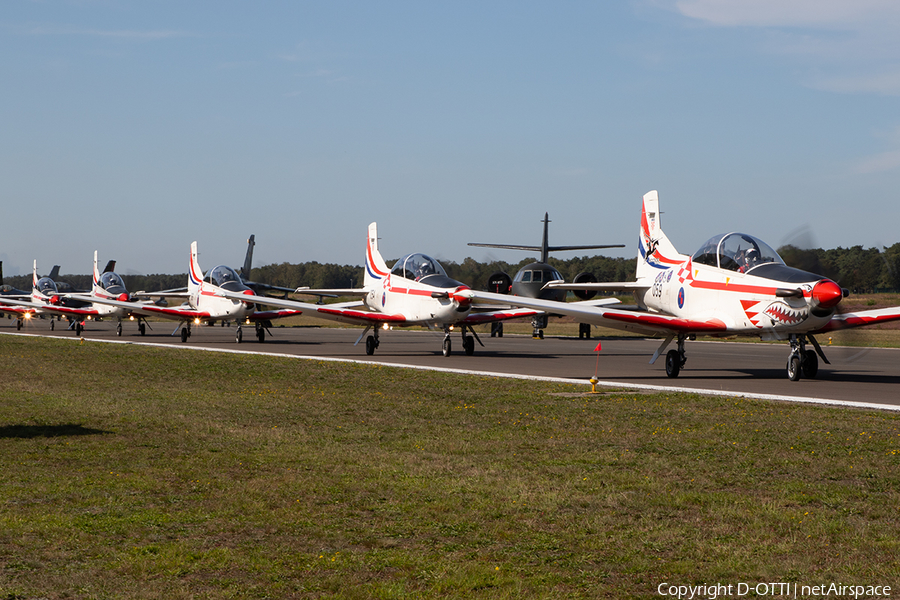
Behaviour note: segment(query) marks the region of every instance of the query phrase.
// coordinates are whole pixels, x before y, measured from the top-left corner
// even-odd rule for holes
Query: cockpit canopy
[[[115,273],[110,271],[105,273],[100,276],[99,281],[100,286],[105,290],[109,290],[112,288],[121,288],[124,292],[125,286],[124,281]]]
[[[533,283],[542,285],[548,282],[564,279],[557,269],[541,263],[533,263],[521,269],[515,276],[514,283]]]
[[[410,254],[398,260],[390,271],[393,275],[417,281],[430,275],[440,275],[447,278],[447,275],[440,263],[428,256],[420,253]]]
[[[208,272],[205,277],[205,281],[212,284],[223,288],[230,291],[241,291],[247,289],[240,277],[235,270],[230,267],[223,265],[219,265]]]
[[[775,263],[783,265],[785,264],[777,252],[764,242],[753,236],[746,234],[735,232],[715,236],[709,239],[692,257],[692,262],[708,265],[738,272],[745,273],[760,265]]]
[[[58,289],[54,281],[49,277],[44,277],[39,279],[36,286],[39,292],[46,296],[52,296],[58,294]]]

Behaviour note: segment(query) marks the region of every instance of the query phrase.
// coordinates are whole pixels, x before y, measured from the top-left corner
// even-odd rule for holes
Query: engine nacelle
[[[512,278],[507,273],[500,271],[492,274],[488,277],[487,284],[487,291],[502,294],[509,294],[512,286]]]
[[[581,283],[596,283],[597,281],[596,277],[591,272],[581,272],[574,277],[573,282],[577,284]],[[589,300],[595,297],[597,292],[594,290],[574,290],[573,292],[576,297],[582,300]]]

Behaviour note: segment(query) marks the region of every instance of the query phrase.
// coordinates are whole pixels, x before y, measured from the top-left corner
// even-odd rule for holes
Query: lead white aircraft
[[[463,294],[469,287],[448,277],[442,266],[433,258],[421,253],[410,254],[398,260],[389,270],[378,249],[377,226],[373,221],[368,228],[364,284],[363,288],[314,290],[307,288],[298,288],[296,292],[317,295],[361,296],[363,301],[322,305],[252,295],[249,300],[265,305],[295,309],[314,317],[367,326],[356,343],[365,338],[366,353],[371,356],[380,343],[378,331],[394,326],[422,326],[445,332],[442,349],[444,357],[451,354],[451,330],[458,326],[461,332],[463,348],[467,355],[473,355],[476,341],[483,346],[472,327],[479,324],[531,316],[541,312],[525,308],[473,312],[471,299]],[[237,293],[224,292],[226,298],[241,298]]]
[[[187,302],[177,307],[171,307],[129,302],[120,298],[75,296],[77,298],[124,309],[133,314],[148,316],[153,315],[181,321],[180,330],[181,341],[185,343],[191,335],[191,324],[235,321],[238,326],[234,337],[239,344],[242,340],[242,324],[255,323],[258,341],[264,341],[267,324],[271,319],[297,315],[301,312],[296,310],[257,311],[254,301],[256,297],[251,289],[242,283],[240,276],[230,267],[222,265],[213,268],[205,276],[198,263],[197,241],[191,243],[191,253],[187,292],[183,294],[170,294],[170,296],[186,297]],[[226,297],[226,293],[234,293],[234,298]]]
[[[559,289],[633,293],[638,306],[636,310],[585,306],[581,303],[552,302],[483,292],[466,291],[466,295],[481,302],[503,301],[515,305],[575,316],[581,322],[651,335],[661,335],[666,337],[649,362],[653,364],[674,339],[678,346],[666,354],[666,374],[676,378],[686,362],[684,343],[698,334],[720,337],[752,336],[767,340],[789,340],[791,348],[787,363],[787,374],[793,382],[804,376],[812,379],[818,372],[818,357],[830,364],[813,335],[835,330],[900,320],[900,307],[840,314],[835,310],[847,292],[831,279],[787,266],[775,250],[758,238],[737,231],[711,237],[694,255],[680,255],[661,229],[658,193],[652,190],[643,196],[635,282],[566,284],[554,281],[547,286]],[[815,350],[805,348],[808,341]]]

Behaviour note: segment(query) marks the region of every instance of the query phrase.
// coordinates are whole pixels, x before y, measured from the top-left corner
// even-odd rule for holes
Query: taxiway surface
[[[474,356],[465,356],[458,333],[452,336],[454,351],[448,358],[441,354],[442,333],[399,330],[381,332],[381,344],[373,356],[366,356],[363,343],[353,346],[363,330],[322,327],[273,328],[263,344],[256,341],[252,327],[244,327],[243,344],[235,343],[235,327],[195,326],[190,340],[185,344],[170,334],[176,323],[160,322],[152,324],[154,330],[141,337],[134,323],[123,323],[123,336],[116,335],[114,322],[88,323],[83,335],[86,340],[102,340],[282,354],[306,357],[459,370],[586,381],[595,375],[602,381],[624,386],[644,386],[774,397],[783,396],[900,407],[900,349],[824,347],[831,366],[820,362],[818,377],[792,382],[787,379],[786,364],[789,351],[787,344],[694,341],[686,343],[687,363],[679,378],[672,379],[665,376],[664,357],[649,366],[650,358],[661,342],[657,339],[611,338],[580,340],[576,338],[548,336],[541,340],[521,335],[507,335],[500,339],[480,334],[484,347],[477,344]],[[50,331],[47,320],[28,322],[21,333],[73,338],[75,333],[65,330],[65,322],[57,323],[56,331]],[[15,321],[0,320],[0,333],[16,333]],[[600,341],[603,350],[593,351]]]

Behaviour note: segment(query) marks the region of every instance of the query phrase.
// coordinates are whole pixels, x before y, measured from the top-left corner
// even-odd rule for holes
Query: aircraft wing
[[[863,326],[885,323],[900,320],[900,307],[890,307],[888,308],[863,311],[851,313],[837,314],[832,317],[831,321],[820,329],[811,333],[815,334]]]
[[[369,290],[361,288],[349,288],[319,289],[315,289],[307,287],[299,287],[291,291],[298,294],[304,294],[318,296],[334,297],[345,296],[355,296],[364,297],[368,294]]]
[[[93,308],[76,308],[59,305],[55,305],[8,299],[4,298],[1,303],[5,304],[22,307],[26,309],[32,309],[32,311],[56,313],[71,316],[96,316],[100,312]],[[8,312],[29,312],[29,310],[23,310],[19,311],[0,308],[0,310],[5,310]]]
[[[32,313],[36,313],[36,308],[29,306],[19,306],[17,302],[15,305],[9,304],[8,305],[9,299],[3,298],[0,304],[0,312],[20,314]]]
[[[190,307],[162,307],[151,303],[133,302],[128,302],[91,296],[72,296],[78,299],[123,308],[134,314],[139,314],[147,316],[158,316],[178,320],[186,320],[211,318],[211,314],[206,311],[199,311]]]
[[[301,314],[333,321],[367,325],[383,323],[390,323],[401,324],[407,321],[403,315],[382,313],[354,308],[360,306],[358,301],[343,303],[319,305],[291,300],[251,295],[222,291],[221,295],[228,298],[269,306],[279,307],[296,311],[296,314]]]
[[[648,285],[635,282],[605,282],[583,283],[568,283],[556,281],[552,281],[547,283],[543,288],[548,289],[577,290],[586,290],[608,292],[632,292],[636,290],[647,289]]]
[[[532,316],[544,313],[544,311],[527,308],[509,308],[505,309],[484,312],[471,312],[461,323],[465,325],[476,325]]]
[[[579,322],[600,326],[652,335],[675,333],[713,333],[726,331],[726,324],[716,319],[704,321],[685,319],[656,313],[610,308],[594,301],[576,302],[561,302],[470,290],[465,290],[465,294],[469,295],[477,302],[497,303],[502,302],[526,308],[530,308],[553,314],[561,314],[575,317]]]

